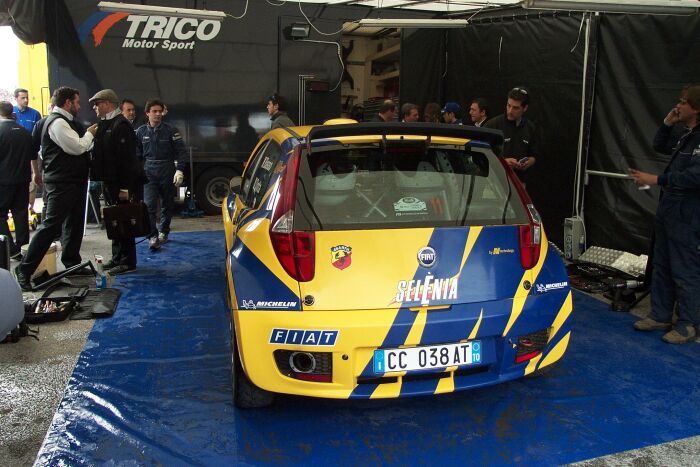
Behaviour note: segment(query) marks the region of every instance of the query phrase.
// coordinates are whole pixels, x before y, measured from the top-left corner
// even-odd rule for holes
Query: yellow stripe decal
[[[571,332],[568,332],[555,346],[545,357],[539,366],[541,368],[545,366],[549,365],[555,362],[560,359],[563,355],[565,351],[568,346],[569,341]]]
[[[522,277],[513,301],[513,305],[509,319],[509,320],[503,332],[503,336],[507,335],[511,328],[522,312],[527,296],[527,292],[523,286],[524,282],[530,278],[530,277],[537,278],[542,268],[548,253],[548,242],[543,230],[542,229],[541,248],[540,254],[537,265],[533,269],[525,271]],[[534,288],[534,283],[530,285]]]
[[[540,354],[530,360],[524,372],[524,375],[527,375],[535,371],[537,367],[537,363],[539,362],[542,357],[542,354]]]
[[[402,381],[400,377],[397,382],[393,383],[388,383],[378,384],[376,388],[370,397],[370,399],[385,398],[397,398],[400,394],[401,387]]]
[[[438,381],[438,384],[434,393],[436,394],[454,392],[454,371],[459,367],[455,366],[451,366],[453,367],[449,367],[444,371],[450,374],[446,377],[444,377]]]
[[[572,299],[572,295],[571,290],[567,296],[558,313],[553,323],[548,342],[554,337],[568,318],[573,310]]]
[[[418,345],[420,343],[422,335],[424,331],[427,319],[427,309],[422,309],[416,313],[417,315],[409,333],[405,340],[404,345],[410,347]]]
[[[482,321],[483,315],[483,308],[482,308],[477,322],[473,329],[472,330],[467,340],[471,340],[476,338],[479,329]]]

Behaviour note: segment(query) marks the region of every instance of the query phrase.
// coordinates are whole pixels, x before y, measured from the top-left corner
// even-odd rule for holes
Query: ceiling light
[[[662,14],[688,15],[696,13],[700,7],[700,3],[696,0],[580,0],[523,0],[521,4],[523,8],[530,9],[562,10],[575,11],[592,11],[614,13]]]
[[[97,6],[100,11],[107,12],[121,12],[133,14],[152,15],[162,15],[172,17],[180,17],[202,19],[220,21],[226,18],[226,13],[220,11],[170,7],[151,5],[133,4],[117,2],[100,1]]]
[[[361,27],[398,28],[462,28],[468,26],[468,21],[461,19],[383,19],[362,19],[357,22]]]

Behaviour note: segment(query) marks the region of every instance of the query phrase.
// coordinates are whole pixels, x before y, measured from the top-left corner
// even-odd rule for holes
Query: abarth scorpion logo
[[[341,270],[343,270],[351,265],[352,260],[351,256],[352,252],[352,248],[348,246],[344,245],[339,245],[331,247],[332,263],[333,266]]]

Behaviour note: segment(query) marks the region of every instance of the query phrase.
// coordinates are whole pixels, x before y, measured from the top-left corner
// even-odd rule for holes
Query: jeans
[[[148,209],[151,227],[151,237],[157,237],[159,231],[167,235],[170,231],[170,226],[174,204],[175,188],[173,184],[173,179],[175,172],[175,165],[173,161],[159,161],[147,160],[144,167],[146,176],[148,180],[144,187],[144,201]],[[157,204],[160,199],[160,224],[156,226],[157,218]]]

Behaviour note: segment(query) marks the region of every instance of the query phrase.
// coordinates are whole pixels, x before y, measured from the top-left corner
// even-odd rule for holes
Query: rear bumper
[[[544,294],[528,296],[521,301],[513,300],[456,306],[447,311],[411,311],[407,309],[333,311],[280,311],[234,310],[237,344],[246,373],[257,386],[273,392],[329,398],[387,398],[444,393],[496,384],[521,377],[560,359],[568,346],[572,308],[570,291],[566,289]],[[463,365],[442,369],[380,374],[374,373],[373,356],[376,349],[453,343],[479,339],[482,346],[482,361],[477,365]],[[275,362],[274,351],[279,349],[312,352],[327,352],[332,354],[332,383],[303,381],[284,375]],[[549,338],[543,351],[529,361],[515,364],[517,337],[548,328]]]

